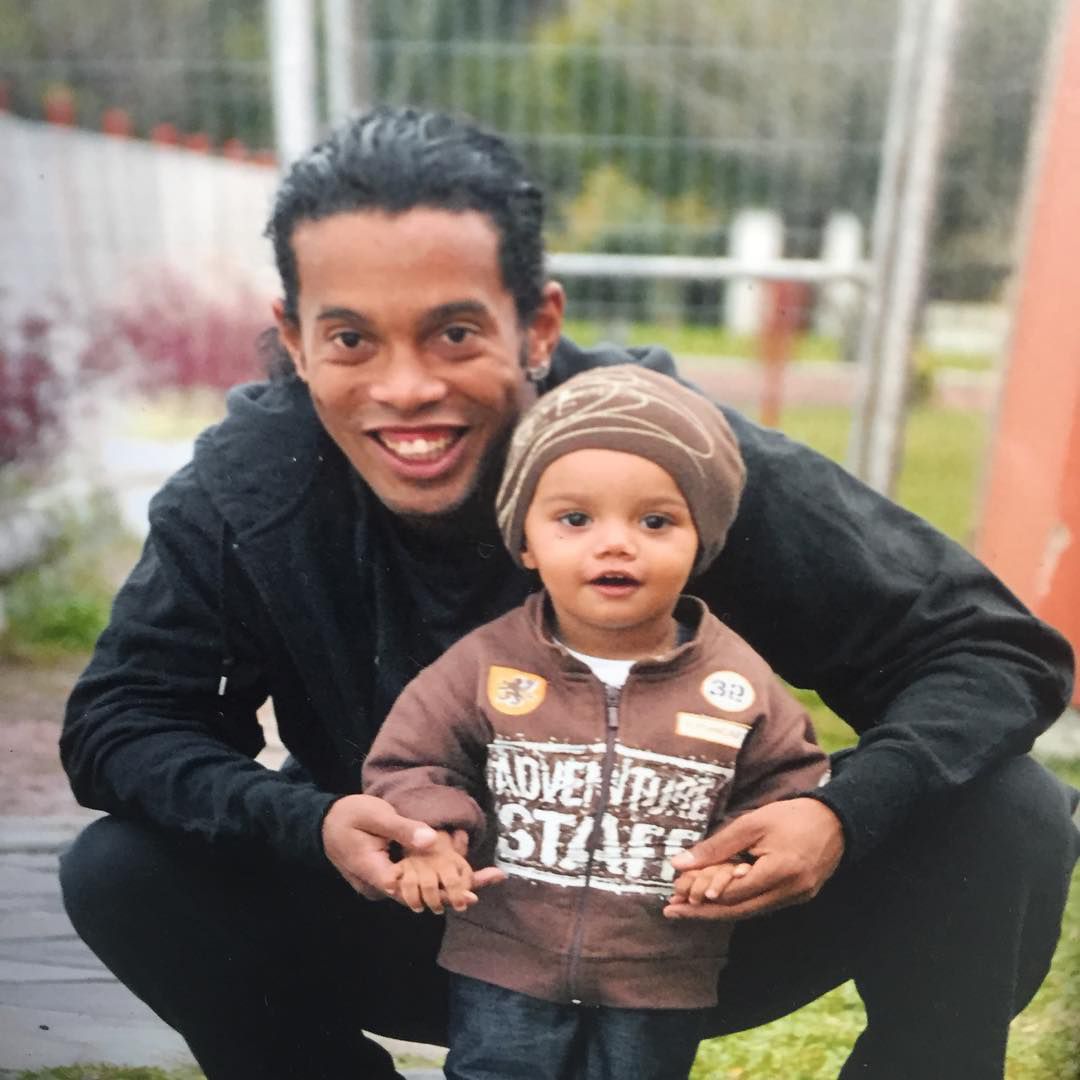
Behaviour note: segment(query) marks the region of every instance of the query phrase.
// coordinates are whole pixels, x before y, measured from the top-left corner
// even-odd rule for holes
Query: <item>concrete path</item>
[[[63,910],[57,877],[57,853],[93,815],[84,817],[35,819],[0,817],[0,1077],[17,1076],[20,1070],[99,1062],[170,1068],[194,1064],[182,1039],[117,982],[76,935]],[[410,1080],[434,1080],[442,1076],[440,1049],[381,1039],[395,1054],[432,1062],[432,1068],[411,1068],[402,1074]]]

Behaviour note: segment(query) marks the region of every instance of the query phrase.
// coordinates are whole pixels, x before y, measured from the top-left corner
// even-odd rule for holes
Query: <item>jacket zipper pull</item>
[[[605,684],[606,710],[606,719],[608,730],[617,730],[619,725],[618,707],[620,695],[619,688]]]

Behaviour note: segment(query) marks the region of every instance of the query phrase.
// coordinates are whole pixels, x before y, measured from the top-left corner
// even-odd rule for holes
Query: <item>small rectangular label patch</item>
[[[676,718],[676,733],[682,736],[703,740],[737,749],[741,747],[750,729],[749,725],[705,715],[682,712],[678,712]]]

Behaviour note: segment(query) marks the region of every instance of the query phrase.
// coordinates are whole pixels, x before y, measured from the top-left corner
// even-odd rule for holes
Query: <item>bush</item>
[[[108,571],[109,552],[126,563],[132,554],[131,543],[121,531],[111,499],[98,495],[77,514],[69,508],[57,519],[58,531],[43,561],[4,581],[0,579],[2,608],[0,615],[0,653],[31,659],[47,659],[62,653],[85,652],[91,649],[107,622],[114,587]]]
[[[0,468],[42,454],[59,428],[62,413],[63,379],[47,348],[49,321],[37,315],[29,315],[23,318],[13,333],[0,340]]]
[[[82,652],[91,649],[104,627],[108,617],[109,605],[104,590],[91,585],[76,583],[49,568],[33,571],[19,578],[6,594],[6,604],[8,650],[18,653]]]
[[[135,383],[144,390],[210,388],[223,389],[258,376],[256,341],[271,322],[267,301],[244,285],[213,289],[200,285],[173,271],[164,271],[149,280],[132,299],[102,313],[96,321],[90,352],[132,366]]]

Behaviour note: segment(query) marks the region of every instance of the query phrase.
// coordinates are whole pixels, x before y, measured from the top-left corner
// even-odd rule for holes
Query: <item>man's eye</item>
[[[447,328],[443,333],[448,342],[453,345],[459,345],[464,343],[472,336],[473,332],[468,326],[455,325]]]
[[[656,513],[645,515],[642,520],[644,527],[649,530],[659,530],[670,524],[670,520],[666,515]]]
[[[342,330],[333,335],[333,339],[339,344],[348,349],[353,349],[359,346],[363,340],[362,336],[359,332],[352,330]]]
[[[573,528],[579,528],[585,526],[589,520],[588,516],[583,512],[573,511],[561,515],[558,520],[562,523]]]

